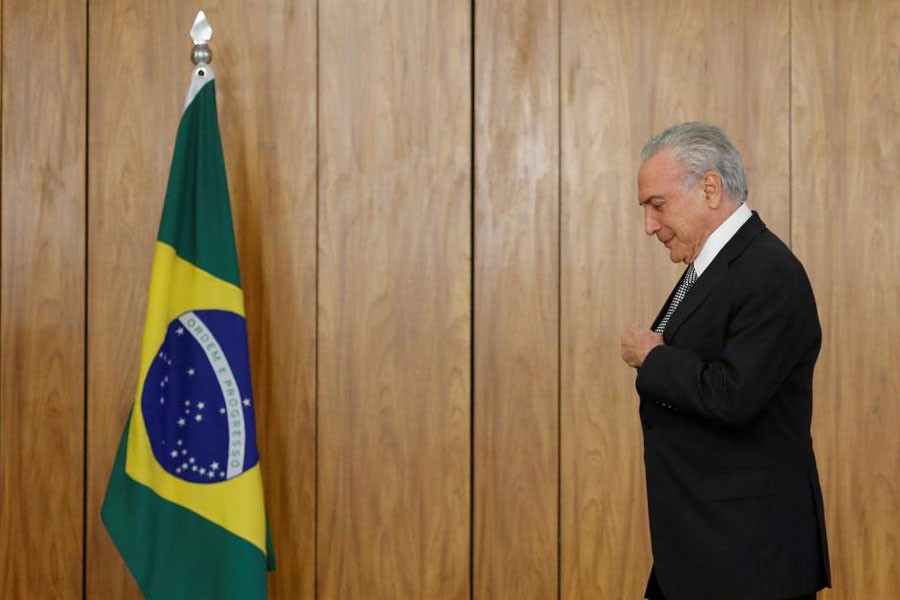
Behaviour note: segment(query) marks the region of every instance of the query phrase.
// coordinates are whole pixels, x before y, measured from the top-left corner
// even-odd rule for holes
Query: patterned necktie
[[[693,264],[691,264],[688,269],[684,278],[679,285],[663,319],[659,323],[655,329],[656,334],[662,334],[668,322],[679,304],[685,296],[690,288],[695,283],[697,276]]]

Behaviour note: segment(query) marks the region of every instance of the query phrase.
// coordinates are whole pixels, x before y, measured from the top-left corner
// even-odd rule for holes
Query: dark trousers
[[[647,588],[646,596],[646,600],[666,600],[656,580],[655,572],[651,571],[651,573]],[[816,600],[816,593],[814,593],[787,599],[772,599],[775,600]]]

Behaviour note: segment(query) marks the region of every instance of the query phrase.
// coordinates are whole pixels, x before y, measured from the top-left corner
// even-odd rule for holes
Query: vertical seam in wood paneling
[[[792,250],[794,249],[793,236],[793,132],[794,127],[793,110],[793,71],[794,67],[793,62],[793,35],[794,31],[793,18],[794,0],[791,0],[789,4],[789,48],[788,91],[788,138],[789,142],[788,147],[788,219],[788,245]]]
[[[563,274],[562,235],[563,199],[562,186],[563,161],[562,152],[562,4],[562,0],[557,0],[557,167],[557,332],[557,475],[556,479],[557,491],[557,599],[562,600],[563,549],[562,544],[562,309],[562,278]]]
[[[315,4],[315,34],[316,38],[315,51],[316,88],[315,93],[316,103],[315,138],[315,238],[315,307],[314,312],[315,324],[314,329],[315,333],[314,395],[315,416],[314,421],[314,459],[313,538],[314,553],[313,562],[313,598],[318,599],[319,571],[319,462],[320,450],[319,443],[320,387],[319,383],[320,363],[319,297],[320,281],[320,231],[321,227],[320,210],[320,162],[321,158],[320,145],[320,113],[321,91],[320,65],[321,61],[320,37],[320,4],[317,0]]]
[[[84,184],[84,242],[84,300],[82,329],[83,335],[83,388],[82,483],[82,553],[81,560],[82,572],[81,583],[83,600],[87,599],[88,547],[88,491],[89,487],[88,470],[88,421],[89,359],[88,329],[89,319],[89,199],[89,135],[90,65],[89,60],[90,30],[90,4],[88,0],[84,0],[84,105],[84,160],[83,164]]]
[[[470,452],[469,545],[469,599],[474,600],[475,570],[474,548],[475,542],[475,471],[476,467],[475,456],[475,441],[476,437],[475,422],[476,411],[475,400],[475,385],[476,369],[475,361],[476,259],[476,233],[477,229],[476,194],[476,98],[476,1],[471,0],[470,5],[470,172],[470,326],[469,334],[470,354],[470,409],[469,448]]]

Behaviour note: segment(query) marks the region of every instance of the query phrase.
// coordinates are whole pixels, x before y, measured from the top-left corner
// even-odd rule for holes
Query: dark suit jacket
[[[801,263],[754,213],[710,264],[676,309],[664,332],[664,345],[651,350],[638,372],[636,386],[640,397],[650,528],[656,578],[667,600],[770,600],[793,597],[831,585],[822,497],[810,433],[813,372],[822,339],[813,292]]]

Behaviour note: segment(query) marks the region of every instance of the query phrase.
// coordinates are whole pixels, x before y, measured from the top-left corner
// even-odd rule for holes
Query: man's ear
[[[721,179],[718,173],[714,171],[708,171],[703,176],[701,180],[701,185],[707,206],[712,209],[717,209],[720,205],[723,199],[723,192]]]

